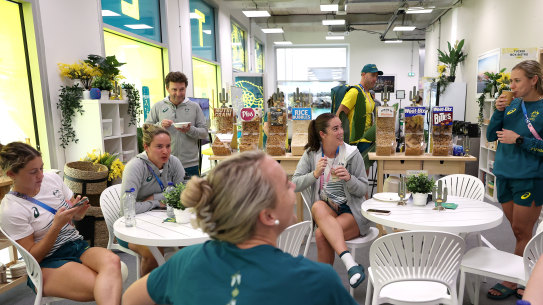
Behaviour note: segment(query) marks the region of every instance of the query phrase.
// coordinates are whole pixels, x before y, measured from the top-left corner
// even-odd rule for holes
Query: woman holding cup
[[[308,129],[308,144],[293,176],[293,181],[296,185],[296,192],[303,191],[313,204],[311,208],[314,220],[318,226],[315,232],[318,254],[318,261],[330,264],[334,263],[334,252],[339,255],[345,265],[349,275],[349,282],[352,287],[357,287],[365,278],[364,269],[361,265],[357,264],[347,248],[345,241],[369,233],[369,221],[361,215],[360,206],[367,191],[368,183],[363,159],[357,148],[343,142],[343,132],[340,119],[333,114],[323,113],[311,122]]]
[[[539,217],[543,203],[543,181],[542,177],[543,163],[543,142],[540,137],[543,133],[543,76],[540,64],[532,59],[517,64],[512,70],[511,77],[511,88],[515,98],[508,104],[508,94],[502,94],[496,101],[496,110],[493,115],[487,130],[487,141],[499,141],[494,164],[494,174],[496,178],[498,200],[501,204],[505,214],[510,223],[516,239],[515,254],[521,256],[527,243],[531,239],[533,228]],[[518,292],[516,283],[504,282],[494,286],[486,295],[492,299],[502,299]]]

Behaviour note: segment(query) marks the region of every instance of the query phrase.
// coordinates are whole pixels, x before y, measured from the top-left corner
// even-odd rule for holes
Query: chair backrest
[[[100,195],[100,207],[106,223],[109,235],[107,249],[117,249],[117,245],[114,241],[113,225],[116,220],[121,217],[121,205],[120,201],[121,193],[121,184],[117,184],[106,188]]]
[[[533,236],[524,249],[523,258],[524,263],[525,275],[526,280],[528,280],[538,260],[543,253],[543,233],[539,232],[534,236]]]
[[[462,174],[452,174],[439,179],[435,182],[441,181],[447,187],[449,195],[463,197],[482,201],[484,197],[485,188],[481,180],[476,177],[470,175]]]
[[[457,235],[445,232],[421,231],[407,231],[385,235],[372,243],[370,250],[370,265],[372,269],[373,281],[375,288],[375,293],[378,295],[382,287],[393,282],[415,280],[422,280],[438,282],[448,286],[450,290],[457,291],[455,286],[461,260],[465,250],[465,241]]]
[[[287,253],[289,253],[294,257],[299,255],[300,249],[305,236],[311,231],[311,227],[312,225],[311,221],[303,221],[290,226],[283,231],[280,235],[277,240],[277,247]]]

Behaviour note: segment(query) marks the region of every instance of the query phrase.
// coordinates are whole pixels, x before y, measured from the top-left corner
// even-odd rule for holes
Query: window
[[[298,87],[301,93],[308,93],[312,96],[311,101],[312,115],[315,119],[319,114],[330,111],[331,101],[331,95],[330,90],[335,86],[346,83],[347,75],[347,47],[310,47],[298,48],[294,48],[278,48],[276,54],[278,87],[285,95],[290,104],[292,98],[292,94]]]
[[[118,28],[158,42],[162,42],[161,31],[160,8],[159,0],[101,0],[102,10],[102,14],[103,22]]]
[[[246,61],[246,40],[247,34],[239,25],[232,21],[231,24],[231,32],[232,54],[232,65],[233,69],[243,72],[247,72]]]
[[[218,92],[218,84],[220,83],[219,76],[220,69],[217,65],[193,58],[193,79],[194,97],[199,98],[210,98],[210,107],[221,107],[217,100]]]
[[[128,37],[117,35],[116,33],[105,31],[104,36],[105,47],[107,56],[115,55],[118,61],[127,63],[120,67],[121,74],[124,78],[120,82],[133,83],[140,92],[140,96],[144,98],[144,91],[149,93],[149,99],[150,103],[144,102],[142,107],[144,115],[150,111],[150,107],[155,103],[163,99],[166,95],[164,84],[164,68],[163,49],[155,46],[150,45]],[[144,118],[141,117],[142,123]]]
[[[255,40],[255,72],[259,73],[263,73],[264,71],[264,45]]]
[[[191,39],[192,43],[192,54],[201,58],[213,61],[216,61],[215,31],[214,12],[214,8],[199,0],[190,0],[189,4],[190,10]]]

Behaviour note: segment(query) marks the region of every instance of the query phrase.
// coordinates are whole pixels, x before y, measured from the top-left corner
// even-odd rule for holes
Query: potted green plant
[[[116,59],[115,55],[103,57],[99,55],[90,54],[85,62],[99,69],[102,75],[111,81],[114,81],[116,76],[118,76],[120,73],[119,67],[125,64],[120,62]]]
[[[428,177],[425,173],[420,173],[416,175],[412,175],[407,178],[407,183],[406,183],[408,191],[413,192],[413,201],[414,205],[426,205],[428,193],[431,192],[434,185],[433,179]]]
[[[130,121],[128,126],[135,125],[139,124],[140,116],[143,112],[141,108],[139,91],[136,89],[134,84],[124,83],[122,85],[122,89],[126,91],[126,95],[125,95],[128,100],[128,111],[127,111],[130,116]]]
[[[95,77],[92,83],[92,88],[97,88],[101,90],[101,99],[109,99],[109,93],[113,88],[113,84],[107,77],[103,76],[98,76],[96,77]]]
[[[181,195],[184,189],[185,189],[185,185],[181,182],[179,184],[175,185],[173,189],[168,191],[164,191],[165,200],[161,201],[168,206],[173,207],[176,220],[177,223],[186,223],[190,222],[190,218],[191,214],[190,211],[186,210],[185,206],[181,203]]]
[[[61,86],[59,100],[57,103],[57,109],[60,109],[61,115],[61,126],[59,130],[60,136],[60,147],[66,148],[70,142],[78,143],[75,131],[72,126],[72,120],[78,111],[82,115],[84,111],[81,103],[82,95],[84,88],[79,86],[79,83],[72,86]]]
[[[457,65],[463,61],[464,61],[468,54],[464,54],[462,50],[464,43],[464,38],[459,43],[458,40],[452,48],[450,42],[447,42],[448,46],[448,54],[438,49],[438,60],[443,63],[449,66],[450,76],[449,75],[450,81],[454,82]]]

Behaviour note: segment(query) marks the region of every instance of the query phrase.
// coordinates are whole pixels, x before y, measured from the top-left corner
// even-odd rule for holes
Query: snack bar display
[[[426,111],[426,107],[405,107],[405,113],[405,155],[412,156],[423,155],[426,147],[424,141],[424,120]]]
[[[266,147],[266,151],[269,155],[276,156],[281,156],[285,155],[286,151],[285,144],[286,139],[287,121],[287,114],[285,108],[273,107],[269,109],[268,115],[269,129],[269,133],[267,139]]]
[[[388,156],[394,154],[396,145],[395,128],[395,117],[396,115],[394,107],[384,106],[377,107],[376,130],[376,155],[383,156]]]
[[[303,155],[304,148],[308,141],[308,130],[311,119],[311,108],[292,108],[292,130],[293,134],[291,144],[291,152],[293,156],[299,156]]]
[[[452,155],[453,143],[452,138],[453,116],[453,107],[449,106],[439,106],[433,108],[432,117],[432,127],[433,149],[432,156],[445,156]]]

